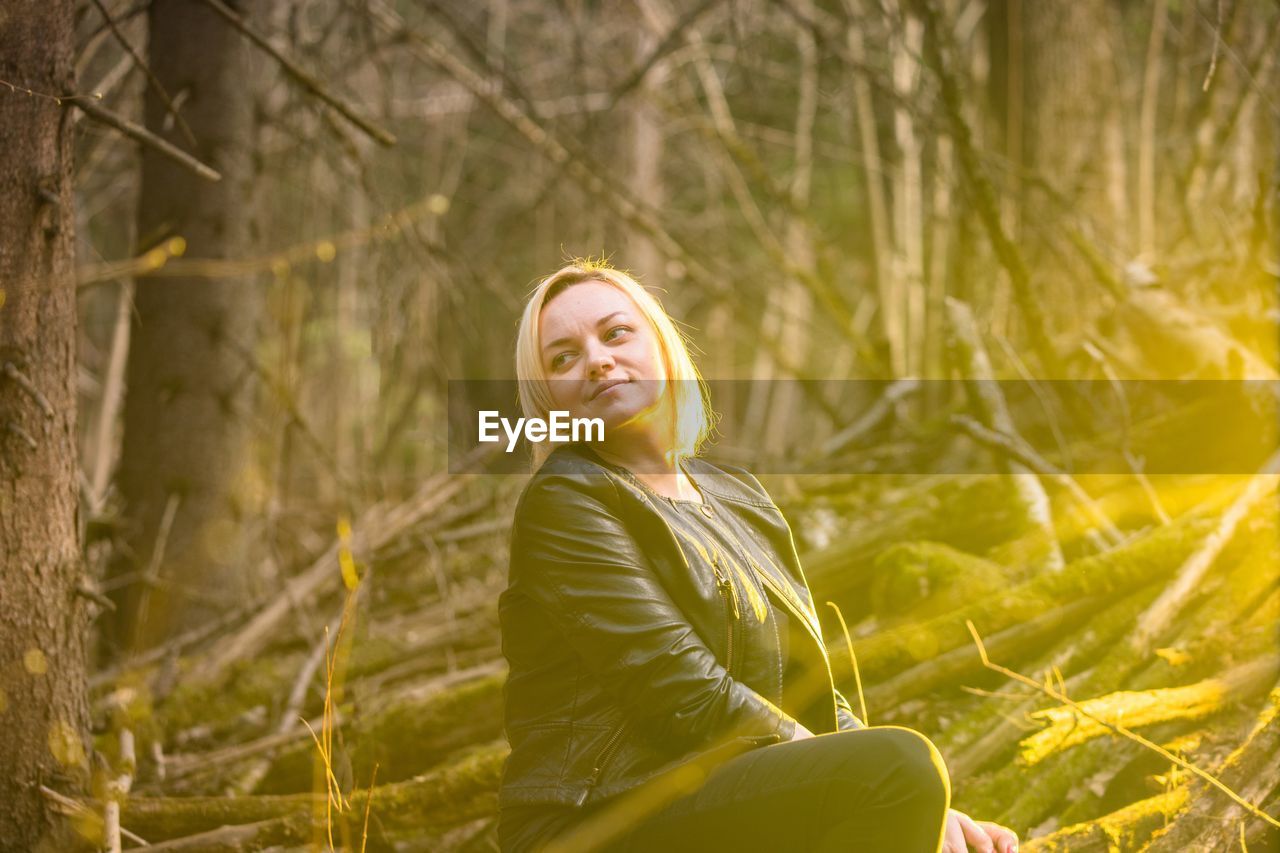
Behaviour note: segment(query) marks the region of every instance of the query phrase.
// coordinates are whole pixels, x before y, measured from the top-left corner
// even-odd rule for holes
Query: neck
[[[647,476],[670,476],[678,471],[673,450],[666,443],[655,440],[649,435],[646,440],[628,441],[625,445],[607,444],[594,445],[593,449],[608,462],[630,469],[643,479]]]
[[[681,500],[702,501],[701,493],[676,462],[674,452],[667,443],[655,442],[629,443],[625,448],[593,446],[593,450],[607,462],[626,468],[638,479],[660,495]]]

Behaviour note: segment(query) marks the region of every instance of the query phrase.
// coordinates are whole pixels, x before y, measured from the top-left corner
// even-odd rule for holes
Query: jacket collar
[[[767,536],[774,549],[787,567],[772,565],[758,567],[762,580],[790,605],[793,615],[800,617],[820,646],[824,646],[819,622],[806,584],[798,564],[794,565],[794,547],[789,527],[772,499],[748,483],[749,473],[736,466],[722,466],[697,457],[691,457],[686,460],[687,470],[696,477],[698,487],[702,492],[748,507],[740,515],[751,517],[753,526]],[[577,473],[600,474],[602,470],[630,485],[634,475],[605,460],[587,444],[565,444],[553,451],[540,469],[539,473],[571,470]]]
[[[712,494],[720,498],[776,511],[776,506],[770,498],[746,483],[732,472],[721,466],[699,457],[690,457],[685,460],[686,470],[695,476],[698,489],[702,492]],[[564,444],[552,452],[539,470],[546,470],[550,472],[571,459],[596,465],[629,481],[635,475],[601,458],[589,444]],[[552,464],[552,460],[557,460],[557,464]]]

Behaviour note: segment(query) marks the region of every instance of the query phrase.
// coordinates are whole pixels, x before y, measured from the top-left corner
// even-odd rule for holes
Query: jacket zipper
[[[718,589],[724,599],[726,611],[726,661],[725,668],[728,674],[732,675],[732,669],[734,661],[734,647],[733,640],[735,627],[740,619],[740,610],[736,593],[733,583],[722,570],[718,557],[713,559],[713,566],[716,576]]]
[[[597,783],[604,768],[612,757],[620,742],[621,736],[629,721],[624,719],[618,726],[610,737],[597,759],[595,766],[584,791],[577,800],[580,806],[587,796]]]

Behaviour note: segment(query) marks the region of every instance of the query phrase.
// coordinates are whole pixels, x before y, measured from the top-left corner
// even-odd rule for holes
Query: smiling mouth
[[[593,401],[606,391],[621,384],[625,384],[631,380],[616,380],[602,385],[595,390],[590,396],[589,401]]]

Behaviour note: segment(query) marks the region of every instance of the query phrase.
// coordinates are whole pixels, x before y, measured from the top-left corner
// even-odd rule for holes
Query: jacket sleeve
[[[545,609],[571,649],[580,657],[592,678],[614,697],[629,719],[663,749],[689,751],[709,740],[742,735],[775,735],[783,742],[791,739],[797,722],[793,718],[745,684],[730,677],[661,584],[635,540],[619,519],[617,486],[607,477],[550,475],[533,479],[518,507],[512,533],[512,585]]]

